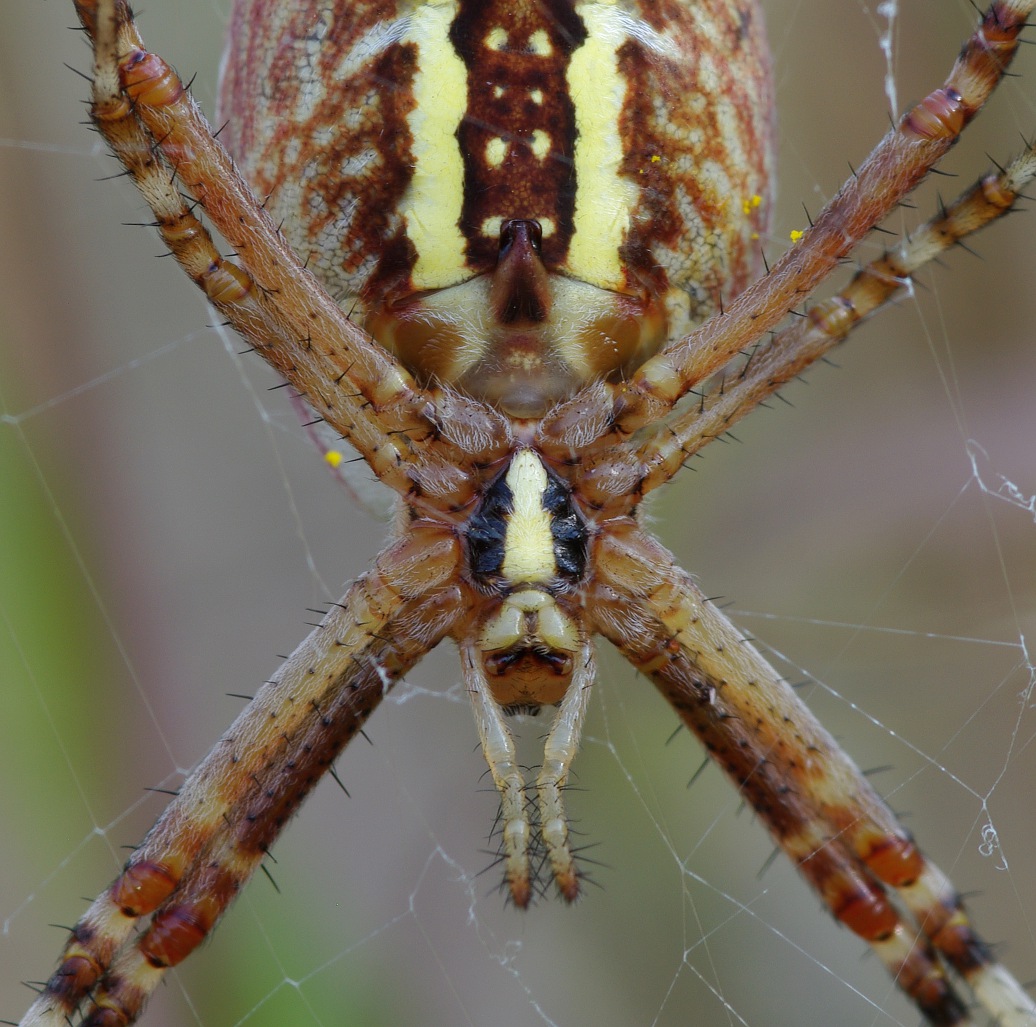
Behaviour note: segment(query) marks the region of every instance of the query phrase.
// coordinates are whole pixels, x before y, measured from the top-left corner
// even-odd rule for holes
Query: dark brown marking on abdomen
[[[576,186],[573,158],[576,131],[574,106],[568,92],[566,73],[571,55],[586,39],[586,30],[571,0],[462,0],[450,33],[451,41],[468,70],[468,111],[457,132],[464,163],[464,196],[460,225],[467,242],[467,260],[470,268],[482,272],[495,266],[499,248],[499,233],[483,233],[483,226],[494,219],[528,219],[555,226],[544,232],[542,257],[548,270],[563,264],[573,232]]]

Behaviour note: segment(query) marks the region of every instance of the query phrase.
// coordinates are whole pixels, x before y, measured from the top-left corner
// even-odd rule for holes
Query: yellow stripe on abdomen
[[[577,11],[587,29],[586,43],[573,53],[566,74],[576,119],[575,161],[576,193],[573,237],[569,245],[566,267],[575,278],[605,289],[619,289],[626,282],[619,250],[629,230],[630,213],[638,198],[635,184],[619,175],[624,154],[618,121],[626,97],[626,83],[618,67],[618,46],[628,38],[628,22],[615,1],[578,4]]]
[[[418,66],[413,85],[415,105],[408,119],[413,139],[414,169],[402,213],[418,256],[411,276],[416,290],[437,289],[456,283],[465,277],[465,240],[458,225],[464,196],[464,166],[455,135],[468,106],[466,67],[450,43],[449,30],[457,12],[457,0],[422,5],[414,11],[405,39],[418,47]]]

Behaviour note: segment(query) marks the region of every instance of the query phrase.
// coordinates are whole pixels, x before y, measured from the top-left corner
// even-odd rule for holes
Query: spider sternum
[[[576,508],[570,486],[546,466],[536,450],[521,447],[486,491],[478,508],[464,530],[468,578],[483,598],[477,621],[477,645],[497,701],[506,706],[560,702],[571,678],[573,657],[585,640],[578,611],[569,608],[576,586],[586,574],[589,534],[588,526]]]

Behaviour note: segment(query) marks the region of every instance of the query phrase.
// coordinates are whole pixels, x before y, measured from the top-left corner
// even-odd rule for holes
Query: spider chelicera
[[[512,891],[515,896],[515,900],[520,903],[524,901],[524,896],[520,879],[521,877],[521,871],[520,867],[516,873],[512,867],[511,880],[511,885]],[[712,687],[707,682],[703,690],[698,692],[698,698],[705,706],[701,708],[713,708],[717,702],[717,696],[711,691]],[[450,434],[452,430],[456,435],[457,427],[451,428],[449,417],[445,417],[440,421],[436,422],[436,431],[444,431],[445,434]],[[153,882],[153,876],[150,867],[146,867],[143,873],[147,881],[138,881],[137,883],[142,886],[146,892]],[[401,426],[395,426],[394,430],[400,432],[406,436],[408,432],[412,434],[415,430],[412,425],[404,424]],[[380,658],[375,662],[373,668],[379,680],[385,665]],[[665,559],[661,553],[653,549],[651,550],[653,560],[662,561]],[[583,457],[588,461],[588,457],[592,450],[591,446],[581,447]],[[585,411],[580,411],[579,420],[581,424],[586,421]],[[423,554],[427,554],[429,547],[427,544],[423,544],[422,549]],[[724,390],[724,395],[733,395],[732,389]],[[651,559],[650,561],[641,561],[641,566],[645,566],[652,563]],[[484,451],[491,457],[492,455],[492,448]],[[527,615],[530,610],[523,606],[522,609]],[[572,448],[566,440],[565,449],[570,449]],[[803,250],[808,244],[808,239],[803,242]],[[495,475],[487,475],[487,483],[490,478],[495,478]],[[731,637],[740,645],[740,638],[735,638]],[[177,919],[181,921],[183,917],[177,913]],[[355,616],[352,620],[356,621],[363,620]],[[626,427],[636,427],[631,422]],[[502,474],[502,462],[499,469]],[[614,410],[609,417],[614,417]],[[468,419],[462,418],[466,424]],[[426,444],[422,439],[422,447]],[[150,957],[154,958],[154,953],[152,952]],[[165,137],[169,140],[172,140],[172,137]],[[480,456],[480,465],[483,461]],[[717,621],[716,630],[719,630]],[[686,583],[681,578],[682,584]],[[236,249],[241,250],[240,245]],[[609,398],[608,403],[613,402]],[[486,460],[487,464],[492,460]],[[563,890],[566,886],[563,882]],[[633,572],[628,568],[626,569],[632,573]],[[456,460],[452,460],[451,463],[456,462]],[[462,443],[466,444],[462,438]],[[702,609],[707,608],[702,605]],[[611,584],[615,584],[614,580]],[[422,558],[427,560],[427,557]],[[751,368],[751,361],[749,365]],[[564,878],[564,871],[562,875]],[[728,314],[727,316],[733,316]],[[946,1007],[944,1006],[944,1012]]]

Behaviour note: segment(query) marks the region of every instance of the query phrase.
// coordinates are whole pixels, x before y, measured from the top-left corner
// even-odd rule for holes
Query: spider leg
[[[76,0],[77,11],[95,46],[93,121],[131,175],[156,217],[156,227],[175,258],[208,298],[266,362],[291,383],[325,421],[353,445],[381,480],[420,507],[423,496],[434,496],[436,511],[447,505],[459,512],[476,494],[479,482],[463,461],[474,450],[485,468],[505,455],[512,441],[506,418],[454,392],[419,390],[400,363],[356,326],[300,262],[217,139],[176,73],[159,57],[146,51],[125,0]],[[190,192],[237,254],[240,266],[220,256],[208,232],[176,187],[178,181]]]
[[[945,968],[946,963],[964,979],[986,1009],[1004,1027],[1033,1026],[1036,1006],[973,930],[959,898],[947,878],[925,858],[866,779],[794,693],[718,609],[710,603],[658,542],[630,521],[611,523],[598,539],[598,570],[587,607],[596,629],[610,639],[636,667],[649,676],[759,815],[776,840],[838,920],[868,942],[899,984],[932,1024],[970,1023],[967,1010]]]
[[[443,637],[465,611],[460,591],[450,584],[461,555],[453,533],[438,526],[418,526],[381,553],[372,572],[358,580],[250,703],[212,751],[192,773],[111,886],[97,898],[73,930],[58,967],[22,1021],[22,1027],[63,1026],[85,1000],[91,1002],[82,1024],[119,1025],[133,1023],[167,969],[183,960],[204,939],[261,862],[282,829],[314,785],[364,723],[392,684]]]
[[[159,57],[145,50],[125,0],[78,0],[75,7],[96,48],[92,118],[120,161],[126,166],[155,215],[158,230],[177,261],[234,328],[253,344],[257,352],[306,397],[315,410],[355,446],[382,479],[402,492],[408,486],[403,466],[411,461],[407,434],[429,435],[428,400],[395,358],[369,340],[301,265],[272,220],[253,195],[175,72]],[[208,232],[179,193],[177,182],[190,192],[237,254],[239,265],[219,255]]]
[[[831,349],[868,316],[901,294],[917,271],[965,238],[1011,211],[1025,185],[1036,176],[1036,142],[1000,173],[980,180],[895,249],[863,267],[838,295],[811,308],[808,314],[751,353],[739,375],[724,378],[720,386],[705,393],[698,405],[666,421],[642,446],[639,453],[646,471],[638,486],[643,495],[670,479],[689,458]],[[605,452],[597,461],[607,465],[610,456]]]
[[[529,855],[533,832],[525,800],[525,782],[517,761],[514,740],[500,703],[495,699],[483,663],[483,653],[475,640],[465,639],[460,644],[463,677],[472,704],[483,752],[500,796],[505,881],[515,906],[525,909],[531,900],[533,877]],[[585,641],[575,658],[572,680],[560,703],[544,746],[544,760],[536,782],[540,834],[559,894],[568,901],[574,901],[579,895],[579,876],[569,845],[569,828],[561,794],[577,751],[595,672],[592,645]]]
[[[500,796],[500,816],[506,883],[513,901],[518,908],[526,908],[531,900],[532,890],[529,855],[531,829],[525,805],[525,782],[518,765],[513,736],[506,722],[503,710],[493,697],[489,681],[482,663],[482,653],[476,641],[468,639],[461,643],[460,651],[463,680],[471,701],[483,753]]]
[[[588,641],[577,655],[572,680],[561,703],[545,743],[543,763],[537,781],[540,827],[554,879],[563,898],[572,902],[579,894],[579,875],[573,859],[569,843],[569,826],[562,799],[562,791],[566,783],[571,765],[578,751],[583,724],[596,671],[592,647]]]
[[[711,376],[773,326],[814,289],[875,225],[879,224],[948,151],[968,123],[976,115],[1008,69],[1036,0],[997,0],[988,7],[973,35],[967,40],[946,82],[904,115],[812,223],[803,236],[758,282],[744,290],[723,313],[714,316],[689,335],[669,344],[640,367],[623,386],[616,388],[615,429],[624,436],[663,417],[694,385]]]

